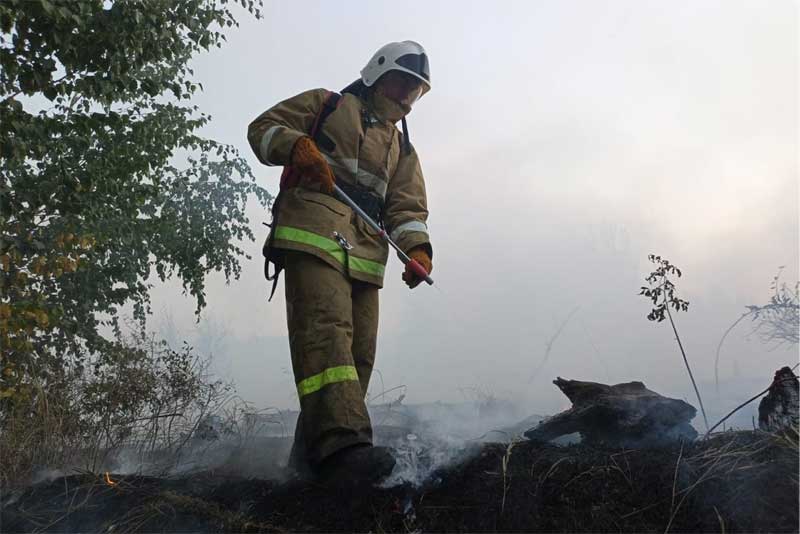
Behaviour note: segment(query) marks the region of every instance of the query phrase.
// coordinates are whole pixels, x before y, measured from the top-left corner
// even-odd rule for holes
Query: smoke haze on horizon
[[[261,22],[240,16],[241,27],[227,33],[228,44],[195,60],[196,79],[205,87],[194,103],[214,118],[203,134],[236,146],[251,164],[260,183],[275,194],[280,170],[258,164],[244,137],[250,120],[280,100],[315,86],[338,90],[353,80],[373,51],[390,40],[414,39],[423,44],[430,55],[433,87],[409,116],[410,136],[421,157],[427,184],[437,290],[422,286],[411,292],[400,282],[400,266],[392,255],[381,300],[381,320],[373,392],[405,384],[408,402],[457,401],[490,394],[529,406],[532,414],[554,412],[568,403],[551,383],[556,376],[613,383],[638,379],[657,392],[697,404],[669,325],[645,320],[651,303],[637,294],[651,268],[647,254],[661,254],[685,273],[676,283],[678,296],[690,301],[689,311],[676,314],[677,325],[709,410],[719,412],[764,387],[776,368],[797,360],[796,347],[768,350],[744,323],[728,337],[722,353],[720,396],[714,394],[714,354],[723,332],[749,305],[767,303],[772,279],[783,265],[781,279],[792,286],[798,277],[798,4],[792,1],[574,2],[509,2],[490,6],[471,2],[387,3],[267,2]],[[270,305],[260,250],[269,218],[254,202],[248,213],[257,241],[243,245],[253,260],[244,260],[241,278],[227,286],[221,274],[210,276],[203,322],[194,325],[194,303],[181,295],[179,283],[155,284],[151,324],[175,343],[189,337],[199,350],[213,353],[217,372],[236,382],[240,395],[260,407],[294,408],[297,402],[290,369],[282,285]],[[536,377],[548,341],[574,310]]]

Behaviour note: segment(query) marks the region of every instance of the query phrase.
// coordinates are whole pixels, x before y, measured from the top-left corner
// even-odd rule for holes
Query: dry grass
[[[97,356],[96,365],[68,369],[56,380],[52,379],[45,383],[34,376],[30,378],[29,394],[0,406],[0,455],[0,487],[9,489],[30,484],[50,472],[72,473],[77,470],[98,473],[108,470],[114,454],[124,450],[134,462],[142,464],[168,450],[176,456],[192,437],[200,424],[210,414],[223,414],[232,407],[241,407],[231,386],[212,379],[208,372],[209,361],[186,346],[182,351],[173,351],[163,343],[142,335],[122,339],[111,354]]]
[[[438,481],[424,488],[359,488],[357,497],[313,484],[280,484],[246,478],[221,479],[211,473],[176,479],[112,475],[113,487],[96,476],[71,477],[26,491],[5,519],[27,531],[54,528],[64,531],[107,531],[112,525],[115,532],[166,530],[201,531],[400,531],[419,529],[427,531],[483,531],[754,532],[775,532],[796,529],[798,485],[798,433],[726,432],[705,440],[666,447],[625,450],[583,446],[557,447],[524,441],[484,445],[482,452],[463,464],[440,471]]]
[[[737,440],[735,432],[720,435],[709,443],[684,459],[682,457],[683,447],[676,463],[675,476],[676,483],[681,462],[686,462],[682,468],[695,475],[679,489],[673,484],[673,496],[669,520],[665,528],[665,534],[670,531],[676,516],[687,500],[701,485],[714,481],[723,483],[728,488],[738,488],[729,497],[729,502],[735,502],[746,496],[749,483],[763,476],[769,477],[782,475],[793,481],[795,497],[798,493],[798,480],[795,461],[798,455],[798,435],[797,428],[783,432],[777,433],[760,432],[755,434],[756,438],[743,443]],[[714,508],[723,531],[725,523],[719,509]]]

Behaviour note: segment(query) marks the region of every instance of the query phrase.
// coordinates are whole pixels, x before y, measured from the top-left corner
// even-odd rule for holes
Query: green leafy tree
[[[89,354],[114,354],[112,342],[101,335],[100,328],[108,324],[119,334],[118,308],[132,302],[135,319],[143,330],[150,308],[148,279],[153,268],[162,281],[175,274],[195,300],[197,316],[206,304],[204,278],[211,271],[223,272],[227,281],[240,275],[242,251],[236,241],[254,238],[243,209],[252,195],[265,207],[271,201],[268,192],[257,185],[251,169],[234,147],[203,137],[197,131],[211,119],[190,103],[193,95],[203,88],[193,80],[189,62],[195,54],[223,44],[223,29],[238,26],[228,0],[3,0],[0,4],[0,285],[2,292],[0,303],[0,401],[18,401],[30,393],[33,378],[40,384],[57,379],[69,366],[80,371]],[[259,3],[238,0],[250,14],[260,18]]]

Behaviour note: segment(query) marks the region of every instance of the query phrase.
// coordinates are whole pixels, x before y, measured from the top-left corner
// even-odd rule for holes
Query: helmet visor
[[[396,59],[395,63],[417,74],[430,84],[430,75],[428,59],[426,53],[420,54],[406,54]]]

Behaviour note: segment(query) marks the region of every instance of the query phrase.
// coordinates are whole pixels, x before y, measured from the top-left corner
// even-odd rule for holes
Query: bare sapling
[[[651,254],[647,258],[658,267],[645,278],[649,286],[642,286],[639,294],[651,299],[655,306],[647,316],[647,320],[660,322],[668,318],[671,325],[697,398],[704,421],[706,431],[709,431],[709,424],[699,390],[690,367],[689,362],[670,310],[670,306],[677,311],[688,311],[689,302],[675,296],[675,286],[669,278],[670,273],[680,277],[682,273],[678,268],[662,257]]]

